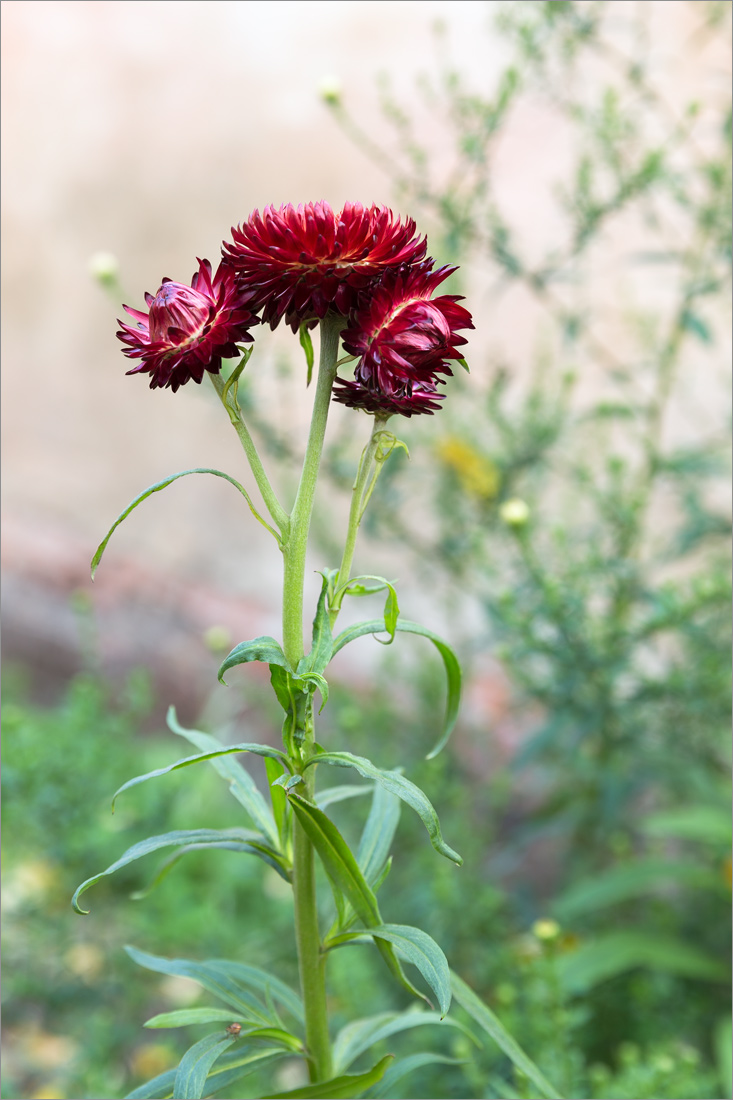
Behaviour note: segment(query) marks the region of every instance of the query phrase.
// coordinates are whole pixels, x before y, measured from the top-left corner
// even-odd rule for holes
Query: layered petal
[[[430,296],[456,268],[448,266],[432,271],[431,260],[411,267],[403,267],[386,274],[368,295],[363,294],[342,337],[345,349],[358,358],[352,383],[339,380],[333,397],[337,401],[372,412],[394,412],[409,416],[419,413],[433,413],[442,399],[436,387],[453,373],[448,362],[463,358],[458,348],[467,342],[458,330],[474,327],[469,312],[457,303],[462,299],[455,295]]]
[[[209,260],[199,260],[199,270],[193,275],[190,286],[164,278],[156,295],[144,294],[149,313],[123,306],[135,322],[134,326],[120,320],[121,329],[115,334],[125,345],[123,352],[128,358],[141,360],[128,374],[142,373],[151,375],[150,388],[170,388],[173,392],[190,380],[200,383],[206,370],[214,375],[220,371],[222,359],[237,357],[240,353],[236,343],[253,340],[248,329],[259,322],[249,305],[249,295],[238,286],[232,267],[223,261],[214,275]]]
[[[417,236],[413,219],[403,222],[386,207],[348,202],[338,215],[324,201],[297,206],[266,207],[261,214],[257,209],[246,222],[232,229],[233,242],[223,242],[224,257],[234,266],[241,286],[252,293],[252,308],[262,311],[262,319],[275,328],[283,317],[295,332],[303,321],[323,318],[330,308],[346,316],[356,305],[359,292],[375,285],[386,271],[421,261],[425,255],[426,240]]]

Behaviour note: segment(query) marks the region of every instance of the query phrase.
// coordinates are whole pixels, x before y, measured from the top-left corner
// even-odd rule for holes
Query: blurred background
[[[180,1058],[186,1037],[140,1031],[151,1011],[192,1003],[197,987],[141,975],[120,951],[123,941],[165,954],[266,956],[284,977],[292,976],[288,904],[275,878],[230,853],[191,855],[144,902],[129,901],[155,869],[129,870],[99,889],[85,921],[67,907],[73,888],[142,836],[176,827],[233,825],[213,773],[148,789],[109,818],[107,797],[124,779],[181,755],[163,720],[171,702],[183,721],[245,739],[275,739],[276,715],[256,673],[216,689],[216,665],[232,644],[264,632],[278,635],[280,567],[266,534],[218,479],[185,479],[143,505],[115,534],[93,586],[87,562],[113,520],[143,488],[182,468],[216,466],[249,484],[235,437],[206,386],[150,392],[142,377],[127,378],[115,331],[122,300],[138,309],[164,276],[188,282],[200,255],[215,261],[229,228],[263,205],[314,200],[380,202],[416,219],[437,261],[461,264],[450,289],[466,296],[476,327],[443,411],[398,426],[412,458],[392,457],[370,506],[356,567],[397,579],[403,613],[444,633],[466,667],[466,698],[454,740],[438,762],[424,763],[442,693],[439,667],[410,639],[386,652],[366,639],[339,657],[323,733],[387,767],[401,762],[430,795],[465,868],[440,867],[413,822],[403,821],[384,903],[394,921],[422,923],[567,1097],[729,1097],[730,1023],[727,1003],[730,879],[729,712],[730,4],[697,0],[501,2],[88,2],[4,0],[3,21],[3,501],[5,962],[4,1097],[119,1096]],[[288,331],[262,332],[239,395],[281,496],[291,499],[311,406],[300,349]],[[334,564],[360,447],[352,411],[334,406],[314,533],[311,570]],[[473,1068],[444,1066],[406,1084],[402,1096],[532,1096],[497,1050],[481,1051]],[[333,1019],[394,1007],[393,994],[367,959],[333,964]],[[359,811],[337,807],[344,830],[358,827]],[[443,1052],[460,1059],[469,1053],[449,1038]]]

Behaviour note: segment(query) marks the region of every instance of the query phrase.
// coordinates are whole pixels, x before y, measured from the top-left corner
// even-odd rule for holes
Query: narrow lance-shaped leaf
[[[370,1097],[374,1100],[378,1100],[395,1096],[398,1084],[406,1077],[411,1076],[416,1070],[428,1065],[441,1064],[458,1066],[463,1064],[460,1060],[451,1058],[440,1054],[429,1052],[425,1052],[411,1055],[401,1059],[390,1066],[382,1079],[370,1092]]]
[[[298,674],[311,673],[322,674],[326,668],[331,658],[333,643],[332,634],[327,606],[327,596],[329,580],[327,575],[323,574],[322,587],[318,601],[316,613],[313,621],[312,644],[310,653],[304,656],[299,663],[297,670]]]
[[[112,801],[113,810],[118,797],[122,792],[150,779],[159,777],[200,762],[235,753],[251,752],[256,755],[278,759],[286,763],[289,769],[289,762],[284,753],[271,747],[254,743],[242,743],[236,745],[209,751],[185,758],[169,765],[130,779],[115,792]]]
[[[98,547],[92,559],[91,566],[91,575],[93,579],[111,536],[117,528],[137,506],[153,494],[162,490],[180,478],[193,474],[209,474],[224,479],[235,487],[245,499],[253,515],[276,539],[280,543],[280,536],[263,518],[255,508],[247,492],[239,482],[224,472],[211,468],[193,468],[172,475],[149,487],[133,500],[131,504],[119,515]]]
[[[458,865],[462,864],[462,857],[444,842],[437,813],[422,790],[397,772],[380,770],[368,759],[343,752],[317,754],[308,764],[324,763],[340,767],[352,767],[366,778],[373,779],[382,785],[385,789],[411,806],[422,820],[428,832],[434,849]]]
[[[461,691],[461,672],[459,663],[452,649],[445,641],[428,629],[408,620],[398,619],[395,624],[397,632],[411,633],[428,638],[437,649],[443,661],[447,679],[448,690],[445,717],[440,738],[426,758],[431,759],[438,755],[447,742],[455,725],[459,711]],[[385,628],[380,620],[372,620],[347,628],[334,639],[333,656],[348,643],[367,634],[377,634]]]
[[[231,668],[244,663],[255,662],[260,662],[283,667],[287,672],[294,673],[280,645],[274,638],[268,636],[261,636],[254,639],[242,642],[231,651],[222,663],[218,671],[218,680],[225,685],[224,673]]]
[[[211,758],[210,763],[215,771],[228,782],[230,791],[273,847],[277,849],[279,842],[278,831],[271,811],[251,776],[238,760],[231,757]],[[177,719],[175,708],[170,706],[167,716],[167,725],[172,732],[184,738],[201,751],[212,750],[225,747],[213,736],[200,730],[188,729],[180,725]]]
[[[212,849],[227,850],[256,856],[269,866],[288,883],[292,882],[290,862],[284,856],[272,848],[253,832],[256,841],[245,842],[226,840],[208,843],[193,843],[184,845],[165,859],[159,866],[148,885],[130,894],[132,900],[142,900],[155,890],[182,859],[191,852]]]
[[[89,911],[81,908],[78,903],[79,897],[90,887],[104,877],[108,876],[125,866],[153,852],[166,847],[175,846],[221,847],[228,844],[239,844],[239,850],[253,851],[249,842],[254,838],[261,840],[258,835],[244,829],[233,828],[226,830],[199,829],[195,830],[178,830],[148,838],[133,845],[116,861],[102,872],[86,880],[75,891],[72,901],[73,907],[78,914],[87,915]]]
[[[379,1082],[393,1058],[393,1054],[388,1054],[370,1070],[359,1074],[346,1074],[286,1092],[280,1092],[266,1096],[263,1100],[344,1100],[361,1097],[367,1089]]]
[[[307,387],[311,384],[314,362],[314,351],[311,337],[307,325],[307,321],[299,326],[299,342],[305,353],[307,368]]]
[[[342,594],[359,597],[375,594],[387,588],[387,595],[384,608],[384,629],[389,635],[388,641],[384,642],[377,638],[382,644],[389,644],[393,641],[397,627],[397,623],[400,612],[394,585],[385,578],[374,575],[361,575],[346,582],[335,594],[335,599],[339,602],[339,598]]]
[[[297,794],[290,793],[289,798],[298,819],[315,848],[334,887],[334,897],[338,908],[342,907],[341,895],[346,897],[366,927],[382,926],[382,922],[376,897],[366,881],[351,851],[336,827],[322,811]],[[400,984],[414,995],[427,1000],[412,984],[404,973],[391,944],[387,939],[375,938],[374,942],[388,967]]]
[[[177,1070],[174,1085],[174,1095],[177,1100],[201,1100],[209,1071],[217,1059],[236,1041],[232,1038],[226,1036],[222,1039],[221,1033],[217,1032],[202,1039],[191,1047],[184,1055]]]
[[[551,1085],[531,1059],[525,1053],[493,1012],[455,972],[451,971],[451,986],[455,1001],[472,1017],[511,1060],[513,1064],[529,1078],[537,1088],[542,1097],[552,1100],[562,1100],[561,1093]]]
[[[461,1023],[448,1017],[444,1019],[437,1013],[422,1010],[416,1006],[402,1013],[384,1013],[374,1016],[353,1021],[342,1028],[337,1035],[333,1045],[333,1063],[335,1072],[344,1072],[359,1057],[373,1046],[394,1034],[424,1026],[452,1027],[462,1031],[478,1046],[480,1045],[473,1034]]]

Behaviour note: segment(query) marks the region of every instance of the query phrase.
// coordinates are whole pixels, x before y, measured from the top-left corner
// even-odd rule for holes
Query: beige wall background
[[[213,465],[245,479],[238,444],[216,405],[196,387],[150,393],[143,378],[128,378],[115,331],[120,312],[88,275],[89,256],[102,249],[117,255],[127,303],[138,306],[164,275],[188,281],[199,255],[216,261],[222,237],[257,206],[324,198],[337,207],[347,199],[395,204],[389,179],[346,140],[318,94],[321,80],[337,79],[349,109],[377,139],[385,132],[376,78],[387,72],[398,100],[422,119],[422,134],[441,160],[440,136],[416,88],[419,75],[438,71],[449,49],[466,85],[487,95],[505,61],[505,42],[490,29],[498,4],[467,0],[268,0],[3,0],[2,10],[3,160],[3,432],[5,605],[10,654],[56,662],[60,674],[68,669],[67,653],[79,653],[78,625],[67,603],[74,589],[89,592],[88,559],[113,518],[146,486],[179,469]],[[239,641],[248,631],[278,633],[275,609],[280,565],[267,536],[232,499],[230,487],[212,479],[190,478],[145,504],[116,534],[92,594],[104,630],[100,648],[109,668],[170,657],[171,684],[193,676],[202,658],[184,639],[220,623]],[[497,189],[509,217],[526,223],[524,244],[539,251],[557,229],[551,189],[570,152],[563,127],[537,104],[519,113],[495,163]],[[526,361],[542,336],[540,320],[518,290],[491,313],[487,285],[468,273],[477,328],[469,347],[478,386],[485,355]],[[700,55],[686,52],[687,4],[644,0],[653,17],[658,75],[674,107],[700,83]],[[301,439],[309,409],[301,390],[288,393],[272,383],[272,415]],[[285,330],[259,340],[257,356],[265,395],[279,354],[298,361],[299,351]],[[598,272],[600,292],[612,299],[617,290],[607,269]],[[708,75],[714,86],[725,65],[718,57]],[[609,238],[610,269],[623,243]],[[663,308],[664,286],[645,287]],[[446,26],[442,44],[436,46],[435,21]],[[152,607],[168,608],[160,621],[151,617]]]

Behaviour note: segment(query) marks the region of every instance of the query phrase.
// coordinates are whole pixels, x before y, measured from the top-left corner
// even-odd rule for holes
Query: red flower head
[[[235,342],[253,340],[246,328],[259,322],[248,308],[250,297],[237,286],[234,272],[226,262],[221,263],[214,276],[209,260],[199,260],[199,271],[193,275],[190,286],[164,278],[155,297],[145,292],[149,313],[123,307],[138,323],[133,326],[120,321],[122,328],[116,335],[126,345],[123,355],[143,361],[127,374],[146,373],[151,375],[150,388],[171,388],[173,392],[191,379],[200,384],[205,371],[215,374],[219,373],[222,359],[236,357],[240,354]]]
[[[330,308],[346,316],[355,305],[358,292],[370,286],[389,269],[423,260],[427,242],[415,236],[415,222],[410,218],[403,224],[388,208],[372,205],[368,209],[357,203],[347,203],[338,216],[325,201],[298,206],[266,207],[261,216],[257,209],[243,225],[232,229],[234,243],[224,242],[223,247],[226,257],[235,267],[240,285],[253,293],[252,308],[263,309],[263,319],[274,329],[282,318],[296,331],[303,321],[323,317]]]
[[[338,379],[334,400],[372,412],[392,412],[410,416],[417,413],[433,413],[443,396],[436,391],[437,383],[445,381],[437,375],[453,375],[447,361],[462,358],[457,348],[467,342],[456,330],[473,327],[470,313],[456,302],[462,299],[455,295],[444,295],[431,299],[431,294],[456,268],[447,266],[431,272],[429,260],[413,268],[386,275],[370,297],[363,296],[361,307],[352,314],[350,327],[343,333],[343,343],[346,350],[359,357],[353,383]]]

